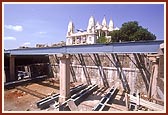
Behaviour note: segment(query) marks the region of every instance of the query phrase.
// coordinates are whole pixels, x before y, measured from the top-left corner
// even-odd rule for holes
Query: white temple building
[[[72,21],[70,21],[68,25],[68,29],[66,37],[67,37],[66,44],[66,45],[70,45],[87,44],[95,44],[97,39],[101,36],[105,36],[106,38],[110,38],[112,37],[108,36],[109,32],[112,32],[113,30],[117,30],[120,28],[114,28],[114,24],[112,20],[113,19],[110,19],[109,24],[108,26],[106,20],[106,19],[104,16],[102,23],[103,24],[99,24],[99,22],[95,23],[95,20],[93,16],[91,16],[89,20],[87,29],[86,31],[78,30],[78,32],[75,32],[75,27]]]

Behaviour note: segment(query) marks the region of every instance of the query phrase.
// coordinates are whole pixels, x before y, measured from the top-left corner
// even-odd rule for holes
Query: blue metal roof
[[[66,46],[56,47],[51,47],[37,48],[33,48],[17,49],[5,50],[5,53],[10,53],[10,55],[38,55],[55,54],[76,54],[80,53],[84,54],[89,53],[157,53],[159,49],[160,45],[161,44],[165,42],[162,40],[156,40],[154,41],[147,41],[125,42],[115,43],[103,44],[99,44],[81,45]]]

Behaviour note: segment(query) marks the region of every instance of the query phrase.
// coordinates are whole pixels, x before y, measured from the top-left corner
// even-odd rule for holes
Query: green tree
[[[131,36],[132,38],[131,39],[136,41],[143,40],[155,40],[156,38],[156,36],[150,32],[148,32],[148,30],[141,27],[140,29],[139,27],[139,30],[135,32],[133,36]]]
[[[107,38],[104,36],[100,36],[97,40],[96,42],[99,43],[107,43]]]
[[[120,32],[122,31],[119,30],[114,30],[113,33],[112,31],[110,35],[114,38],[110,40],[112,41],[110,42],[119,42],[120,41],[122,37]]]
[[[111,38],[111,42],[127,41],[132,41],[147,40],[155,40],[156,38],[157,37],[146,29],[141,26],[139,26],[137,21],[132,21],[122,24],[122,28],[121,26],[120,30],[116,30],[111,32],[110,34]]]

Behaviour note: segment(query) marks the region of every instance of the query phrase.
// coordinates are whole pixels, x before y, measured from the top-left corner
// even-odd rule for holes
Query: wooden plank
[[[67,103],[71,111],[79,111],[78,107],[76,105],[73,100],[69,100]]]
[[[163,111],[164,110],[164,106],[159,105],[152,102],[150,102],[140,98],[140,105],[144,106],[150,109],[158,111]],[[137,97],[135,97],[132,95],[130,95],[128,94],[130,98],[130,101],[136,103],[137,101]]]
[[[103,105],[110,107],[111,108],[112,108],[116,109],[120,111],[125,111],[122,109],[120,109],[119,105],[117,108],[116,106],[118,105],[111,105],[106,103],[106,104]]]
[[[161,100],[164,100],[164,95],[160,88],[161,87],[156,86],[158,95],[160,96]]]

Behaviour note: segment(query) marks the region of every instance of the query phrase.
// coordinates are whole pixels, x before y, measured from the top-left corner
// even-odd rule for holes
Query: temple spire
[[[106,19],[104,15],[104,17],[102,23],[102,30],[106,31],[107,29],[108,31]]]
[[[91,16],[88,23],[87,32],[90,33],[94,33],[95,29],[95,21],[93,16]]]
[[[67,36],[69,36],[74,33],[74,30],[75,28],[73,23],[70,19],[68,26]]]
[[[110,18],[109,27],[108,31],[113,31],[114,29],[114,24],[112,20],[112,18]]]

